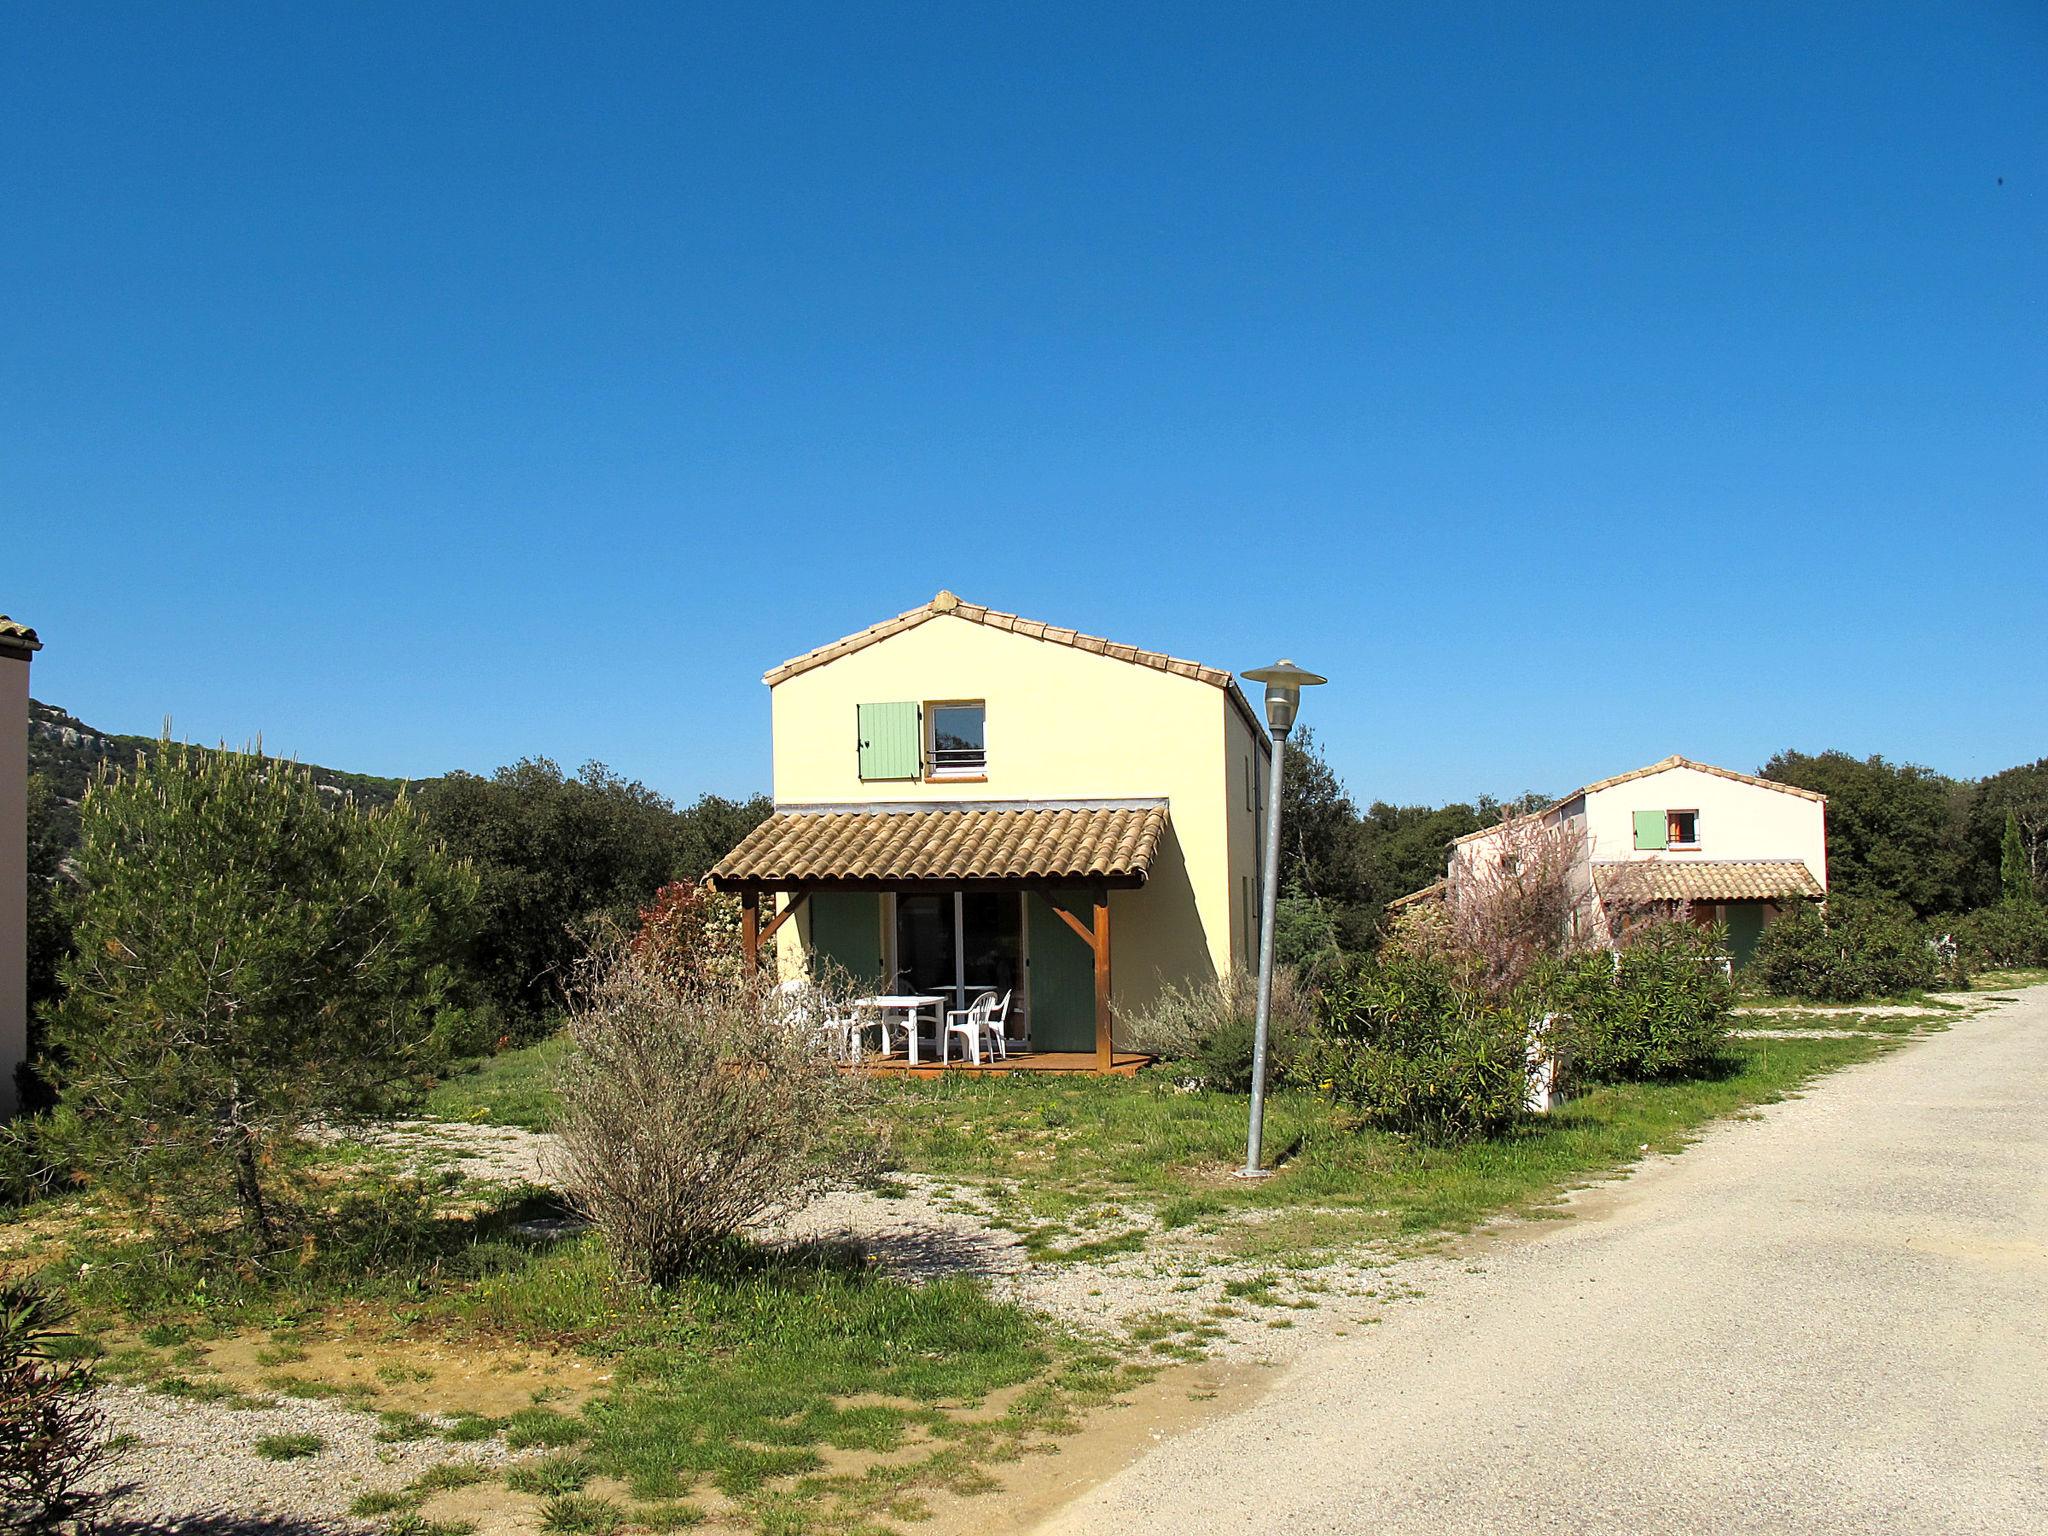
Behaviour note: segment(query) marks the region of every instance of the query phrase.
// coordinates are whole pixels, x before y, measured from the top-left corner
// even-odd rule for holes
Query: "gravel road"
[[[1696,1147],[1578,1199],[1581,1218],[1487,1245],[1469,1267],[1439,1267],[1424,1298],[1393,1309],[1363,1335],[1324,1341],[1294,1363],[1257,1404],[1170,1440],[1034,1527],[1043,1533],[1418,1532],[2038,1532],[2048,1528],[2048,987],[2037,989],[1877,1061],[1832,1075],[1800,1098],[1716,1129]]]

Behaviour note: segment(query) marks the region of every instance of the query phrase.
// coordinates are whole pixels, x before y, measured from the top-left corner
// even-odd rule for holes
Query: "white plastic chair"
[[[951,1038],[956,1034],[964,1035],[971,1063],[981,1064],[983,1037],[988,1028],[991,1012],[997,1000],[993,991],[983,991],[967,1009],[947,1012],[941,1040],[941,1063],[949,1059]]]
[[[992,1007],[987,1020],[986,1031],[990,1050],[997,1059],[1007,1059],[1007,1019],[1013,995],[1013,990],[1006,990]]]

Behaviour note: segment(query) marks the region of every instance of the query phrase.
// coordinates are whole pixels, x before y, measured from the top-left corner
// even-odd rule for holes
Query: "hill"
[[[63,847],[75,841],[78,803],[102,762],[118,768],[132,765],[138,753],[156,748],[157,738],[100,731],[55,705],[31,698],[28,727],[28,765],[30,773],[44,777],[58,802],[54,819]],[[308,764],[315,782],[325,791],[338,796],[346,794],[368,804],[387,804],[395,799],[407,781]]]

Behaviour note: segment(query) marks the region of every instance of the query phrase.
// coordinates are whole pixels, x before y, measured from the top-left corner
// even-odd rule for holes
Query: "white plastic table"
[[[888,1031],[890,1023],[899,1019],[906,1035],[909,1065],[917,1065],[919,1060],[917,1022],[918,1014],[925,1008],[942,1009],[947,1001],[944,997],[932,995],[891,994],[865,997],[853,1001],[856,1009],[873,1011],[882,1015],[882,1050],[885,1055],[888,1049]]]

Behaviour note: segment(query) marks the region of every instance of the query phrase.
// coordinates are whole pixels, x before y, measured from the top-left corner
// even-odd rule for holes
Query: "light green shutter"
[[[915,702],[858,704],[859,777],[863,780],[913,780],[919,777],[921,751],[919,707]]]
[[[1640,851],[1656,851],[1667,849],[1667,814],[1661,810],[1639,810],[1634,812],[1634,847]]]

